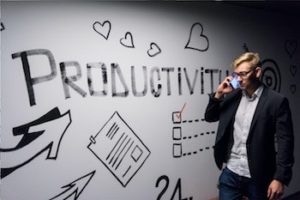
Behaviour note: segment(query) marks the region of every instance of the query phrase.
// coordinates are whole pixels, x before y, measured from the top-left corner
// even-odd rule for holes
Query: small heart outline
[[[297,73],[297,66],[295,65],[290,65],[290,71],[293,77],[295,77]]]
[[[290,92],[293,94],[297,93],[296,92],[296,85],[295,84],[291,84],[290,87]]]
[[[134,42],[133,41],[133,37],[131,33],[132,32],[126,32],[124,37],[120,39],[120,44],[128,48],[135,48]]]
[[[150,48],[148,49],[147,54],[151,57],[153,57],[161,53],[161,49],[156,43],[152,42],[150,44]]]
[[[286,40],[285,43],[284,48],[285,46],[285,50],[291,59],[293,57],[297,49],[298,45],[298,44],[297,40]]]

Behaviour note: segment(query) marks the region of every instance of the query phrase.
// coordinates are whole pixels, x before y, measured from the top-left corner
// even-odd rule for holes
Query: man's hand
[[[219,99],[220,98],[225,94],[229,93],[233,91],[233,89],[230,85],[230,80],[231,82],[232,78],[233,77],[229,76],[225,78],[223,82],[219,85],[217,89],[214,97]]]
[[[269,200],[279,200],[283,194],[284,192],[284,186],[281,182],[277,180],[273,180],[270,184],[268,188],[268,193],[267,193]]]

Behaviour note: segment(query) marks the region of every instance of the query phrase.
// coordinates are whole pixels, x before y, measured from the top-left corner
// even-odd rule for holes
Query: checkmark
[[[179,119],[180,119],[183,111],[186,105],[186,104],[185,102],[180,112],[176,113],[176,117]]]

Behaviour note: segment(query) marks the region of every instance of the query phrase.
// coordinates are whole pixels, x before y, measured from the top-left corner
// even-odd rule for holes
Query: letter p
[[[36,104],[34,92],[33,87],[33,85],[51,80],[55,77],[56,77],[57,73],[56,66],[53,54],[49,50],[45,49],[32,49],[34,50],[30,50],[19,52],[12,54],[12,58],[14,59],[20,57],[21,57],[24,73],[28,92],[30,104],[30,106],[32,106]],[[46,55],[49,61],[51,71],[50,74],[48,74],[43,76],[35,77],[31,77],[30,64],[29,66],[28,56],[32,56],[33,55]]]

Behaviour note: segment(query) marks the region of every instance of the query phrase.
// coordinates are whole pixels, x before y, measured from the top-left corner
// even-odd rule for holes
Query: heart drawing
[[[203,27],[200,23],[196,23],[192,25],[190,32],[188,41],[185,47],[185,48],[190,49],[197,50],[203,52],[208,50],[209,46],[209,42],[208,37],[203,34]]]
[[[285,43],[285,50],[289,56],[291,59],[295,53],[297,49],[298,44],[297,41],[297,40],[286,40]]]
[[[93,27],[94,30],[103,37],[107,40],[109,36],[111,29],[111,25],[110,21],[106,21],[108,20],[104,21],[105,22],[101,23],[98,21],[94,22]]]
[[[250,51],[246,43],[244,43],[243,46],[244,51],[246,52],[250,52]]]
[[[297,93],[296,92],[296,85],[295,84],[291,84],[290,87],[290,92],[293,94]]]
[[[133,48],[135,47],[133,41],[133,37],[131,33],[130,32],[126,32],[125,37],[124,37],[120,39],[120,43],[124,46],[129,48]]]
[[[290,71],[293,77],[295,77],[297,73],[297,66],[295,65],[290,65]]]
[[[156,43],[152,42],[150,45],[150,48],[147,52],[147,54],[151,57],[153,57],[161,53],[161,49],[160,48]]]

